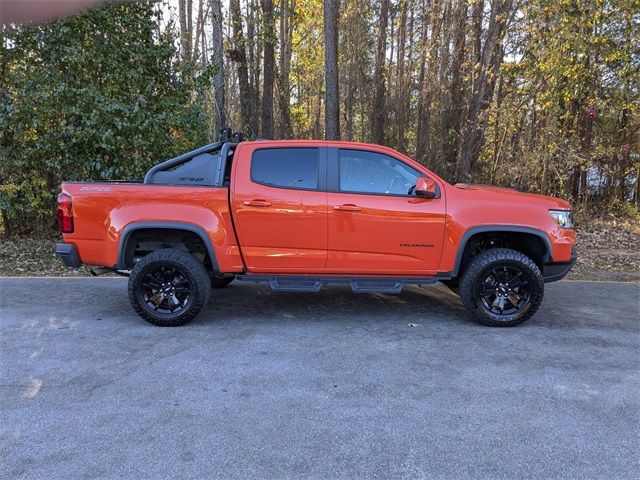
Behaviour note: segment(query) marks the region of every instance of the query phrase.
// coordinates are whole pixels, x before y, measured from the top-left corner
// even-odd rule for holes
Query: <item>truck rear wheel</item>
[[[534,315],[542,302],[544,290],[544,280],[538,266],[526,255],[511,249],[489,249],[474,257],[465,270],[460,281],[459,292],[463,304],[479,323],[489,326],[509,327],[521,324]]]
[[[163,249],[151,253],[143,257],[132,269],[128,285],[129,298],[133,308],[142,318],[151,323],[160,326],[178,326],[186,324],[194,318],[207,303],[210,295],[210,280],[206,270],[202,263],[190,253],[175,249]]]

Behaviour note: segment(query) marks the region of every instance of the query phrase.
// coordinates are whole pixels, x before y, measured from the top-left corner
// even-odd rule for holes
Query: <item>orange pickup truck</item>
[[[545,283],[563,278],[576,260],[570,205],[565,200],[484,185],[449,184],[419,163],[398,152],[379,145],[331,141],[256,141],[235,143],[217,142],[154,166],[140,182],[63,183],[58,200],[58,221],[64,240],[55,250],[66,266],[95,265],[95,275],[112,271],[129,276],[128,292],[133,309],[146,320],[161,327],[182,325],[194,318],[209,300],[212,288],[222,288],[233,281],[267,282],[273,290],[317,292],[326,283],[346,283],[356,292],[399,293],[406,284],[426,285],[441,281],[455,291],[477,321],[490,326],[515,326],[529,319],[541,304]]]

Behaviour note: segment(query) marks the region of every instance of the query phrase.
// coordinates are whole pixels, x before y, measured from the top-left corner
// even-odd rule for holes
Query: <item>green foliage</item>
[[[614,199],[614,200],[609,208],[609,213],[616,218],[624,220],[628,220],[637,224],[640,224],[640,210],[637,206],[632,203],[626,201],[622,201],[618,199]]]
[[[475,1],[392,1],[386,29],[380,30],[381,1],[343,0],[340,9],[338,50],[341,137],[346,140],[370,141],[374,108],[380,108],[386,143],[417,158],[449,181],[466,180],[495,183],[568,198],[586,212],[593,203],[617,210],[631,200],[640,205],[640,0],[533,0],[513,3],[502,39],[487,43],[492,9],[511,2]],[[0,212],[5,229],[13,234],[51,228],[55,198],[60,181],[139,178],[153,164],[200,145],[213,136],[217,113],[223,110],[231,126],[240,126],[239,60],[246,62],[253,114],[259,116],[261,109],[265,39],[261,21],[261,2],[241,0],[247,51],[240,54],[228,39],[224,39],[224,58],[213,58],[210,2],[186,2],[177,8],[197,7],[194,27],[183,10],[183,36],[174,27],[168,0],[114,3],[47,25],[0,30]],[[290,127],[283,136],[323,138],[325,87],[322,1],[311,0],[304,2],[275,2],[277,47],[275,70],[284,71],[290,54],[289,77],[285,83],[276,72],[274,118]],[[375,72],[377,43],[385,43],[383,107],[377,107]],[[486,100],[475,82],[481,77],[483,52],[501,46],[495,72],[487,68]],[[223,79],[214,80],[214,65],[224,64]],[[193,49],[187,57],[178,54],[181,41]],[[229,16],[217,17],[226,31]],[[474,156],[463,162],[464,148]],[[279,109],[289,107],[286,121]]]
[[[160,30],[161,14],[154,1],[113,3],[60,21],[38,26],[8,29],[1,33],[0,125],[0,205],[5,230],[9,234],[51,229],[56,196],[61,180],[93,180],[140,178],[151,165],[206,142],[206,123],[202,109],[191,100],[203,81],[184,74],[178,62],[172,24]]]
[[[639,131],[640,127],[640,58],[637,53],[640,43],[640,3],[636,0],[532,0],[524,5],[522,20],[512,28],[519,33],[514,44],[517,61],[503,63],[501,70],[504,94],[499,105],[493,104],[479,175],[486,181],[509,184],[533,191],[558,195],[586,202],[591,199],[610,204],[617,198],[622,203],[632,197],[633,178],[640,169]]]

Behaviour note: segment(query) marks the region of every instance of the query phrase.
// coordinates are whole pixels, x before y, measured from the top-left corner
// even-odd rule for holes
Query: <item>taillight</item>
[[[68,194],[64,193],[60,193],[57,198],[58,204],[57,210],[57,214],[58,226],[62,233],[73,233],[74,229],[73,215],[72,210],[72,202],[71,198]]]

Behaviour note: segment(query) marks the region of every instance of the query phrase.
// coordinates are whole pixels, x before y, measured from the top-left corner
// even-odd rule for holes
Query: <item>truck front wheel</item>
[[[145,320],[155,325],[162,326],[178,326],[183,325],[192,320],[207,303],[210,295],[210,279],[204,266],[196,257],[185,251],[174,249],[163,249],[151,253],[143,257],[132,269],[128,285],[129,299],[134,310]]]
[[[509,327],[521,324],[534,315],[542,302],[544,290],[544,280],[538,266],[527,256],[517,251],[509,249],[489,249],[475,256],[466,268],[460,280],[459,292],[463,304],[479,323],[490,326]]]

